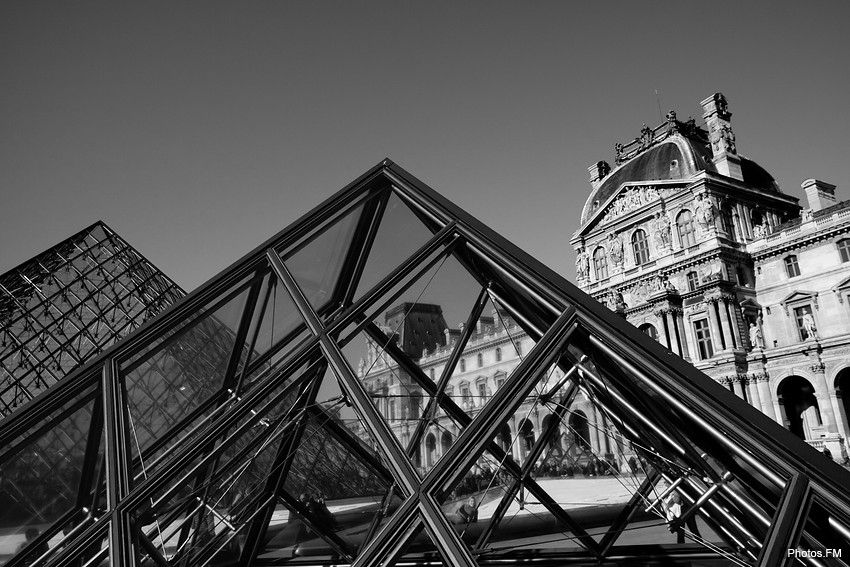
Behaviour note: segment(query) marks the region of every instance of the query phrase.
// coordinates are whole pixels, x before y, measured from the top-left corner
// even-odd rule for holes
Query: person
[[[30,565],[39,557],[48,551],[48,544],[45,542],[35,547],[30,547],[40,534],[38,529],[34,527],[29,527],[25,532],[25,541],[17,548],[17,553],[20,553],[29,547],[30,549],[23,561],[23,565]]]
[[[678,492],[674,490],[668,497],[665,502],[666,516],[668,523],[672,524],[678,520],[681,517],[682,513],[681,497]],[[684,530],[682,526],[679,526],[675,531],[677,538],[676,543],[684,543]]]
[[[667,520],[671,524],[681,518],[683,512],[681,495],[675,489],[668,497],[665,503]],[[696,518],[696,514],[692,514],[686,519],[685,523],[692,536],[701,537]],[[684,526],[679,526],[675,531],[677,538],[677,543],[684,543],[685,539]]]
[[[457,513],[458,523],[465,524],[473,523],[477,522],[478,515],[475,497],[470,496],[465,503],[458,508]]]

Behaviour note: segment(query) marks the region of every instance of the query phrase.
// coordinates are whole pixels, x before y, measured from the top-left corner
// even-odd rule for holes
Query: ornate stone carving
[[[723,125],[720,130],[719,135],[724,145],[726,152],[733,154],[737,154],[736,150],[735,137],[734,133],[729,125]]]
[[[606,248],[612,264],[618,266],[622,264],[624,259],[622,238],[616,234],[609,234]]]
[[[654,133],[653,129],[649,127],[644,123],[641,129],[640,142],[639,150],[643,150],[647,148],[651,145],[654,140]]]
[[[678,123],[676,119],[676,113],[674,110],[670,110],[666,115],[667,125],[667,134],[670,135],[674,134],[678,132]]]
[[[671,223],[669,218],[663,210],[662,212],[657,213],[652,223],[653,236],[654,236],[656,248],[660,250],[669,250],[671,247]]]
[[[622,293],[612,290],[606,295],[605,300],[606,306],[613,311],[621,311],[626,309],[627,307],[623,297]]]
[[[824,373],[825,371],[825,364],[821,362],[822,363],[817,363],[813,364],[810,366],[810,370],[814,373]]]
[[[646,186],[640,186],[627,189],[615,199],[607,209],[601,223],[605,223],[654,201],[660,198],[661,195],[657,188]]]
[[[818,337],[817,329],[814,318],[811,312],[807,309],[805,313],[802,318],[803,326],[808,335],[808,339],[812,339],[816,340],[820,337]]]
[[[713,227],[714,215],[714,207],[710,198],[705,195],[698,195],[695,201],[696,219],[701,228],[706,231]]]
[[[719,117],[724,120],[729,120],[731,114],[728,110],[728,101],[722,93],[716,93],[714,96],[714,101],[718,116]]]
[[[577,251],[576,264],[575,262],[577,279],[584,280],[588,278],[590,273],[589,260],[589,256],[585,249],[586,248],[581,248]]]
[[[764,349],[764,344],[763,335],[761,329],[755,323],[751,323],[749,330],[750,344],[753,349],[758,348]]]

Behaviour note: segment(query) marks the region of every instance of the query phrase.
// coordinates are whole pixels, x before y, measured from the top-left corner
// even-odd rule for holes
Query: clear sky
[[[850,199],[850,75],[848,71],[850,6],[849,2],[677,2],[121,2],[3,2],[0,7],[0,267],[2,273],[100,218],[186,289],[193,289],[387,156],[569,279],[574,279],[574,254],[568,245],[590,187],[586,168],[601,158],[613,162],[613,143],[636,138],[643,123],[658,124],[660,108],[701,119],[700,100],[720,90],[728,98],[739,151],[763,165],[786,192],[801,198],[800,182],[812,176],[838,185],[839,198]]]

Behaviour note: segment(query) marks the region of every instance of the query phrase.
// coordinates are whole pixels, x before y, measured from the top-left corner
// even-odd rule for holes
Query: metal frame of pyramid
[[[35,523],[45,526],[37,538],[12,556],[6,565],[190,565],[333,564],[370,565],[443,563],[463,566],[531,563],[544,565],[655,564],[849,565],[833,551],[850,548],[850,474],[634,328],[387,159],[275,237],[0,422],[0,476],[34,459],[62,461],[62,477],[35,479],[53,490],[21,495],[22,509],[0,513],[6,531]],[[468,320],[480,316],[485,295],[499,304],[536,343],[483,409],[472,417],[442,391],[447,380],[434,381],[366,315],[386,308],[417,275],[447,256],[459,262],[482,289]],[[514,462],[494,440],[505,422],[531,396],[557,401],[561,418],[578,391],[588,396],[651,467],[639,489],[598,538],[588,533],[586,516],[560,506],[534,478],[531,466],[554,427],[538,438],[525,465]],[[442,458],[424,473],[414,467],[410,450],[395,435],[342,350],[346,341],[362,331],[380,345],[429,398],[424,416],[438,409],[464,427]],[[443,506],[449,494],[484,453],[499,461],[511,483],[497,509],[472,540],[452,524]],[[363,294],[357,291],[391,195],[401,200],[431,234],[430,239]],[[722,540],[712,551],[693,545],[617,545],[629,524],[676,489],[688,505],[671,527],[675,531],[697,514]],[[497,548],[488,547],[518,489],[535,494],[567,546],[521,535]],[[347,532],[296,492],[316,482],[341,498],[368,494],[378,502],[364,523]],[[282,510],[328,550],[322,555],[275,553],[273,519]],[[70,453],[59,455],[51,447],[69,424],[89,432]],[[318,390],[330,383],[339,388],[338,406],[317,403]],[[552,387],[540,378],[556,366],[564,377]],[[348,410],[356,416],[357,428],[344,426],[339,416]],[[448,365],[455,365],[469,332],[461,337]],[[723,563],[709,563],[716,551]],[[655,490],[661,478],[669,487]]]
[[[132,332],[146,320],[185,295],[181,289],[104,223],[98,222],[0,276],[0,415],[7,415],[76,368],[84,364],[114,342]]]

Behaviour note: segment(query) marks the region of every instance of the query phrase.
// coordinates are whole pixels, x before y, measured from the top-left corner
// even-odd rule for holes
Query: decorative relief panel
[[[663,197],[667,197],[676,192],[676,189],[668,188],[659,189],[651,186],[637,186],[625,190],[609,205],[601,221],[603,224],[611,221],[621,216],[655,201]]]

